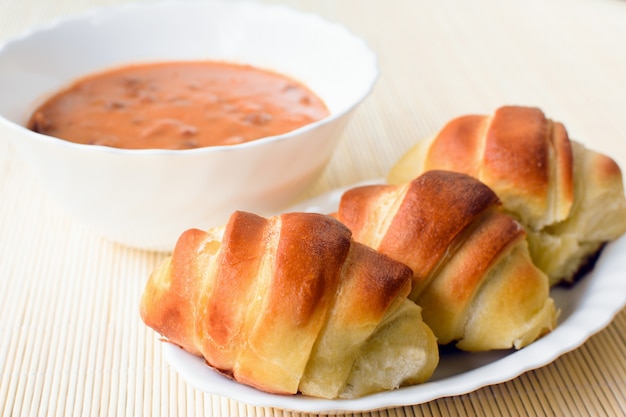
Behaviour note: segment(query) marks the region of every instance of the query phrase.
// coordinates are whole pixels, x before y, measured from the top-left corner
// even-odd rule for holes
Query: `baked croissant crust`
[[[409,266],[414,272],[412,291],[409,298],[421,306],[424,320],[432,329],[441,345],[455,342],[458,348],[469,351],[479,351],[524,347],[556,326],[557,312],[549,292],[548,277],[534,265],[529,255],[524,229],[511,217],[501,212],[499,199],[491,189],[479,181],[467,175],[448,171],[429,171],[410,182],[400,185],[372,185],[353,188],[342,194],[338,211],[332,214],[352,230],[354,239]]]
[[[536,265],[549,276],[551,285],[564,281],[572,282],[578,272],[599,250],[605,243],[614,240],[626,231],[626,202],[620,168],[610,157],[593,151],[570,139],[566,129],[562,123],[548,119],[540,109],[531,107],[507,106],[499,108],[493,115],[466,115],[450,121],[435,136],[417,143],[392,167],[387,179],[390,184],[402,184],[429,170],[449,170],[468,174],[478,179],[493,189],[502,201],[506,211],[515,217],[527,230],[531,255]]]
[[[192,229],[182,233],[173,252],[151,275],[141,300],[141,314],[143,321],[171,342],[196,355],[203,357],[210,366],[235,380],[270,393],[289,394],[301,393],[324,398],[352,398],[375,392],[423,382],[431,376],[438,363],[439,355],[435,336],[422,320],[420,307],[406,298],[410,291],[412,273],[408,267],[352,240],[350,230],[329,216],[310,213],[288,213],[268,218],[245,212],[235,212],[225,226],[204,231]]]

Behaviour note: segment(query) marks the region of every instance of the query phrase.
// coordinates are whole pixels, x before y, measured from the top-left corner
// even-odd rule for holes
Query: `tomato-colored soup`
[[[83,144],[94,144],[127,149],[185,149],[221,145],[231,145],[288,132],[326,117],[329,113],[323,101],[305,86],[283,75],[251,66],[209,61],[192,62],[168,62],[128,66],[83,78],[51,98],[35,111],[28,123],[28,128],[40,133]]]

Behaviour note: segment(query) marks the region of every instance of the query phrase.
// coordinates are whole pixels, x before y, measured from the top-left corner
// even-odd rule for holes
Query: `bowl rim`
[[[0,56],[8,46],[21,43],[35,35],[54,30],[63,25],[83,20],[87,20],[95,18],[102,14],[109,15],[135,9],[149,9],[173,6],[181,7],[198,5],[207,6],[218,4],[227,7],[255,7],[270,10],[279,10],[309,19],[314,19],[341,31],[355,42],[361,44],[363,50],[367,55],[370,66],[369,70],[370,74],[360,93],[351,104],[335,112],[331,111],[328,116],[293,130],[280,134],[260,138],[239,144],[229,145],[218,145],[187,149],[168,149],[154,148],[136,149],[120,148],[101,145],[75,143],[61,138],[35,132],[18,123],[8,119],[0,112],[0,122],[15,130],[36,140],[67,147],[71,150],[126,155],[188,155],[208,153],[234,152],[241,149],[253,148],[271,143],[285,141],[333,122],[349,113],[361,104],[372,92],[380,76],[380,72],[378,56],[365,39],[357,35],[342,24],[332,21],[312,12],[305,11],[283,4],[270,4],[260,3],[249,0],[244,0],[232,3],[225,0],[187,0],[183,2],[176,0],[159,0],[149,3],[145,3],[134,1],[124,4],[95,7],[85,11],[55,18],[49,21],[34,26],[17,35],[0,42]],[[152,62],[167,62],[166,60]],[[106,71],[107,67],[101,70]]]

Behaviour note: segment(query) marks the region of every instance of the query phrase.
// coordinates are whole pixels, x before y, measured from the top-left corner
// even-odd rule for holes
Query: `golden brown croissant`
[[[412,273],[408,267],[353,241],[349,230],[330,216],[308,213],[288,213],[267,219],[247,212],[235,212],[226,226],[206,231],[192,229],[182,234],[172,254],[151,275],[141,300],[141,315],[144,322],[173,343],[196,355],[204,357],[210,366],[238,381],[272,393],[289,394],[300,393],[322,397],[357,397],[374,392],[422,382],[431,376],[439,360],[437,344],[433,333],[422,321],[420,308],[408,299]]]
[[[354,239],[408,265],[414,272],[413,288],[409,298],[421,306],[424,320],[431,328],[442,345],[458,340],[457,347],[464,350],[477,351],[524,347],[555,327],[557,314],[553,301],[550,297],[548,278],[533,263],[528,252],[524,229],[512,218],[499,210],[500,203],[494,192],[479,181],[467,175],[446,171],[429,171],[408,183],[400,185],[375,185],[353,188],[343,194],[335,216],[352,230]]]
[[[563,124],[548,119],[539,108],[507,106],[498,109],[493,116],[475,115],[462,116],[451,121],[434,137],[417,143],[392,168],[387,179],[390,184],[400,184],[411,180],[423,172],[434,169],[455,171],[474,176],[494,190],[503,202],[504,208],[527,229],[531,255],[536,265],[548,275],[552,286],[561,281],[572,281],[579,270],[607,242],[615,239],[626,232],[626,203],[620,168],[610,157],[597,153],[570,139]]]

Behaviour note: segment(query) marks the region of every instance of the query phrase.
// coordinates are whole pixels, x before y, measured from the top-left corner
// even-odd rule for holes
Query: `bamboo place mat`
[[[626,169],[626,2],[620,0],[515,0],[503,2],[492,0],[432,2],[417,0],[364,1],[356,0],[294,0],[281,2],[342,24],[367,40],[378,55],[381,75],[372,95],[359,107],[330,165],[305,197],[314,196],[339,186],[384,176],[395,160],[415,141],[434,132],[450,118],[467,113],[489,113],[504,103],[540,106],[550,117],[564,122],[573,138],[614,157]],[[10,138],[0,136],[0,413],[4,416],[293,416],[299,413],[252,406],[200,392],[184,381],[164,360],[157,336],[143,325],[138,314],[138,301],[148,275],[165,254],[130,249],[101,239],[54,206],[14,150]],[[626,310],[622,309],[608,326],[579,347],[541,368],[527,372],[514,379],[458,396],[442,398],[422,404],[362,413],[373,416],[528,415],[565,415],[620,416],[626,414]],[[16,36],[39,24],[96,7],[124,3],[118,0],[0,0],[0,41]]]

